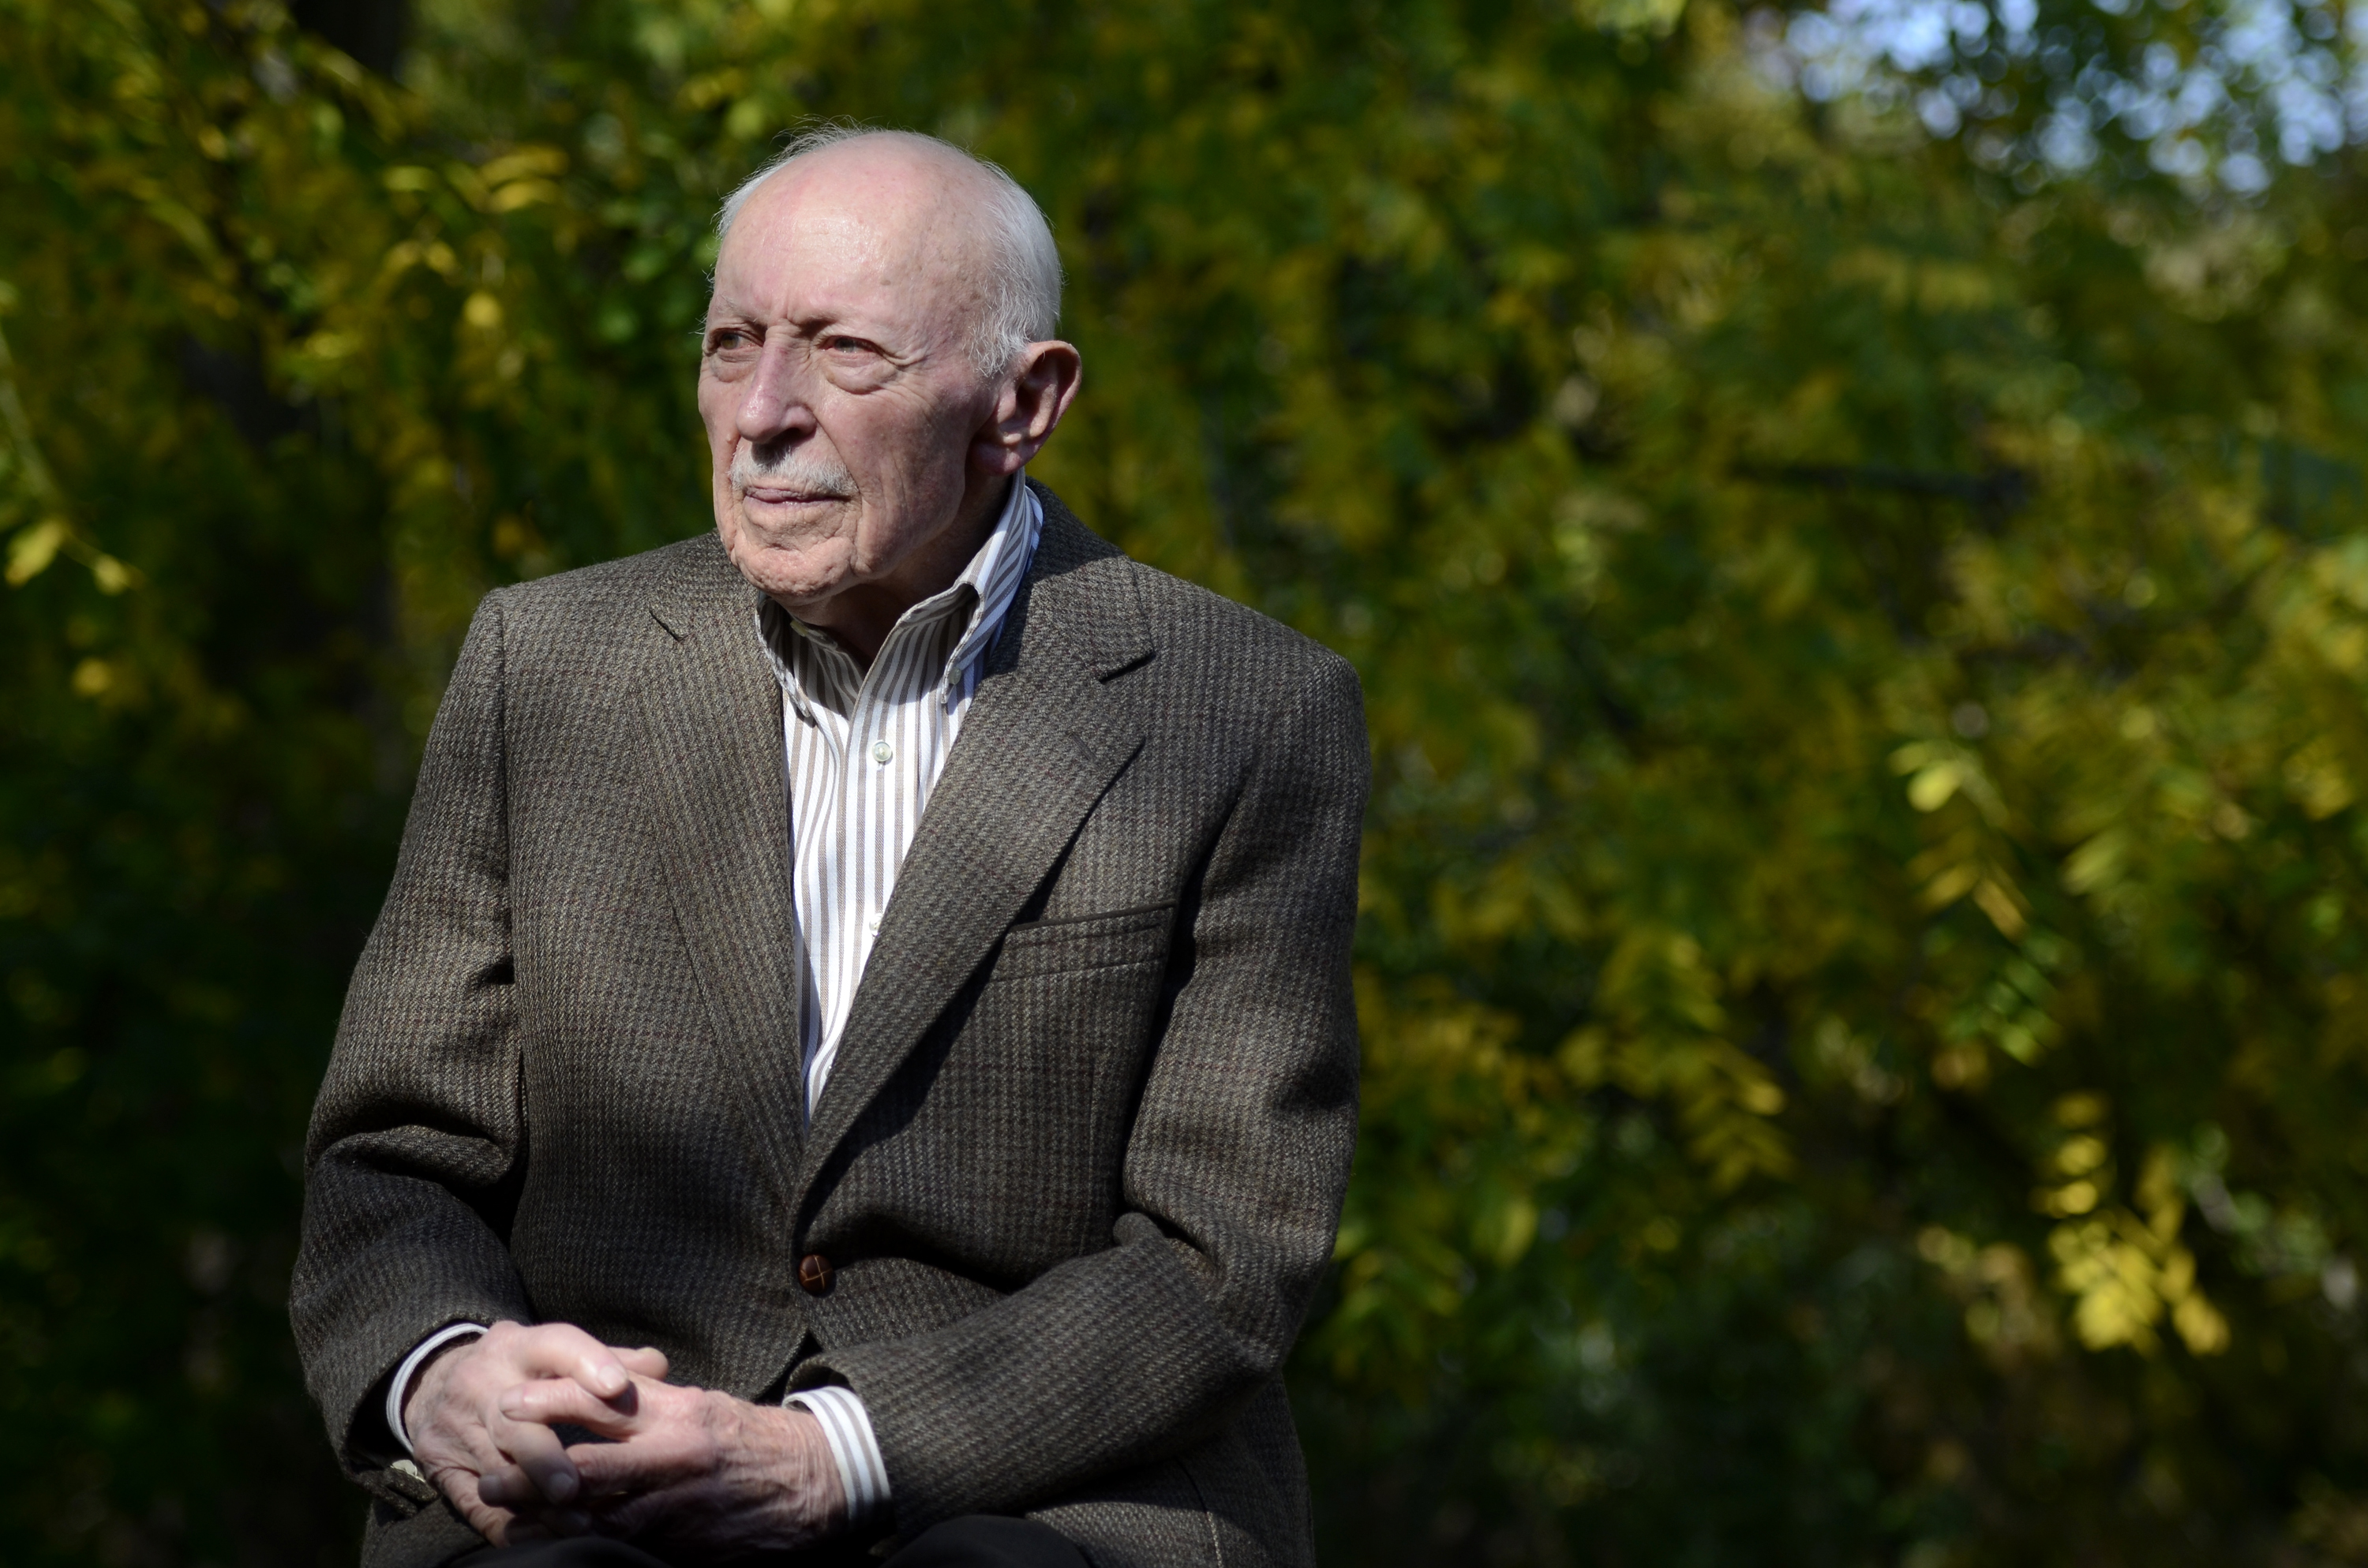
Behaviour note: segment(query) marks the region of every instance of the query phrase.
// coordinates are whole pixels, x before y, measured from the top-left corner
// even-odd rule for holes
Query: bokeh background
[[[1036,472],[1129,551],[1282,618],[1357,662],[1376,757],[1357,971],[1368,1065],[1364,1139],[1338,1260],[1292,1370],[1329,1564],[2300,1564],[2368,1562],[2368,1368],[2359,1260],[2368,1225],[2368,9],[2354,0],[0,0],[0,1560],[23,1564],[346,1564],[359,1522],[301,1390],[284,1318],[302,1129],[352,961],[384,887],[419,747],[468,612],[486,587],[651,547],[709,527],[692,386],[713,205],[794,124],[840,115],[938,131],[1009,166],[1054,220],[1087,392]]]

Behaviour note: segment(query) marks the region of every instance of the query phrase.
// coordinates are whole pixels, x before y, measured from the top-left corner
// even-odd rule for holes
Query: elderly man
[[[1022,474],[1077,392],[1079,355],[1054,338],[1060,270],[1042,213],[1003,173],[929,138],[873,131],[808,137],[727,202],[698,390],[712,453],[716,532],[638,557],[493,593],[477,614],[429,741],[393,890],[358,971],[309,1139],[308,1203],[291,1309],[310,1382],[344,1462],[373,1496],[367,1563],[642,1564],[777,1552],[924,1564],[1303,1564],[1311,1555],[1304,1470],[1279,1374],[1330,1249],[1353,1139],[1356,1047],[1347,966],[1366,763],[1356,680],[1343,662],[1264,618],[1129,561]]]

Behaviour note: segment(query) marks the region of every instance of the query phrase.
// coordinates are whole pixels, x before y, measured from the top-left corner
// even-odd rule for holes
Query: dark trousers
[[[886,1559],[890,1568],[1087,1568],[1085,1557],[1064,1538],[1046,1526],[1019,1518],[973,1514],[945,1521],[930,1528]],[[597,1538],[579,1538],[479,1551],[461,1558],[451,1568],[669,1568],[663,1560],[627,1543]],[[821,1552],[787,1554],[763,1560],[788,1568],[796,1563],[843,1559]]]

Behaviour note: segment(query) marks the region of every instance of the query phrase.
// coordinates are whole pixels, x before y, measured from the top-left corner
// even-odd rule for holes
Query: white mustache
[[[744,494],[754,486],[784,489],[807,496],[824,495],[843,499],[853,495],[854,485],[850,473],[832,458],[810,450],[777,449],[771,458],[760,456],[758,444],[743,440],[735,449],[728,474],[735,493]]]

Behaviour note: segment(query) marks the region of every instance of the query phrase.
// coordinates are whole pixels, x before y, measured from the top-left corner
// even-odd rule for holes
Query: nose
[[[791,333],[777,332],[767,339],[735,419],[740,436],[751,441],[773,441],[811,432],[815,423],[807,395],[808,362],[803,345]]]

